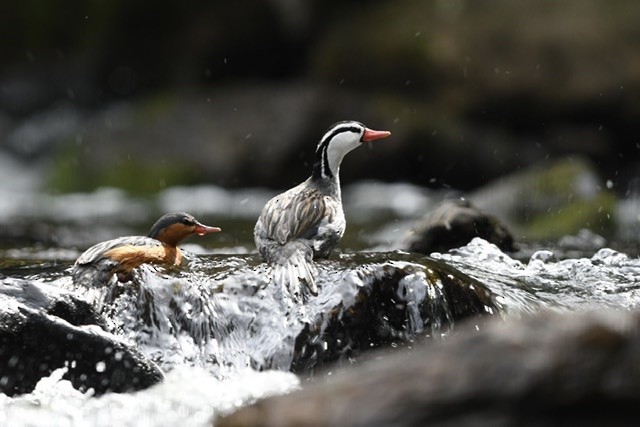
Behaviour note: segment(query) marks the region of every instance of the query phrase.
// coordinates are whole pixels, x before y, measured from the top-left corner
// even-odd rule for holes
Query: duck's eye
[[[195,223],[193,220],[186,218],[185,218],[181,220],[181,223],[188,226],[192,226],[196,224]]]

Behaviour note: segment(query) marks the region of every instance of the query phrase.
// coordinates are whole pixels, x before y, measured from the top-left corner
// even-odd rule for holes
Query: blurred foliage
[[[575,235],[581,230],[586,228],[602,235],[611,236],[615,230],[615,224],[613,219],[616,206],[616,198],[611,192],[603,192],[591,199],[582,199],[570,201],[563,207],[532,218],[530,222],[525,225],[522,231],[526,239],[534,241],[547,240],[555,240],[563,236]]]
[[[308,148],[333,119],[356,118],[393,130],[394,143],[379,146],[379,158],[344,168],[345,180],[368,177],[366,164],[383,180],[408,180],[423,185],[448,185],[465,190],[548,157],[580,153],[591,159],[606,176],[623,180],[638,174],[640,122],[640,4],[635,0],[522,0],[428,0],[327,1],[311,0],[249,0],[242,2],[133,2],[125,0],[27,0],[0,4],[0,102],[0,113],[15,118],[26,117],[62,102],[99,110],[118,101],[131,102],[135,129],[127,134],[81,129],[76,133],[89,133],[86,144],[101,154],[84,158],[95,165],[86,169],[112,181],[123,172],[93,171],[119,165],[117,159],[130,154],[136,165],[153,164],[149,171],[166,163],[189,163],[194,171],[205,169],[197,157],[212,153],[231,156],[218,161],[201,179],[222,184],[284,186],[301,179],[302,163],[310,163]],[[193,120],[180,105],[186,102],[210,115],[210,125],[195,111]],[[167,176],[186,184],[193,176],[168,170]],[[71,137],[55,146],[63,160]],[[244,136],[255,135],[272,137],[255,144]],[[207,110],[197,102],[212,98],[215,109]],[[182,144],[190,154],[174,156],[176,144]],[[206,94],[201,97],[179,98],[187,91]],[[286,90],[297,85],[301,88],[294,99]],[[52,182],[67,182],[58,171]],[[216,150],[201,150],[204,144],[216,144]],[[274,146],[274,160],[263,146]],[[0,144],[4,143],[2,123],[0,119]],[[75,187],[56,183],[55,188]]]
[[[102,186],[122,188],[135,195],[152,195],[177,182],[192,184],[198,181],[193,177],[197,175],[189,165],[176,159],[169,162],[158,163],[152,160],[146,160],[142,157],[128,157],[115,160],[108,168],[96,168],[93,163],[84,161],[86,155],[83,144],[69,144],[66,149],[59,152],[54,164],[48,184],[48,190],[54,192],[88,192]]]

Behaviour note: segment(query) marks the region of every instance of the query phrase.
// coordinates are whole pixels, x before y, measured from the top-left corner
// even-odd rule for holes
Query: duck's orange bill
[[[363,142],[367,142],[385,138],[391,135],[392,134],[388,131],[381,131],[373,130],[366,128],[365,127],[364,135],[363,133],[362,140]]]
[[[200,236],[211,233],[223,231],[218,227],[213,227],[205,225],[198,223],[195,228],[194,232]]]

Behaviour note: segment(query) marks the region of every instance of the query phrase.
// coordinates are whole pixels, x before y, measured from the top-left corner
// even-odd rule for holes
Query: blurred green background
[[[577,155],[585,159],[623,195],[637,173],[640,141],[640,3],[634,0],[492,1],[455,0],[393,1],[250,0],[238,2],[198,2],[106,0],[28,0],[0,3],[0,156],[39,172],[39,186],[50,192],[90,191],[101,186],[117,186],[136,194],[151,194],[170,185],[208,183],[229,187],[288,187],[308,175],[316,141],[333,121],[356,118],[372,128],[391,130],[394,137],[349,155],[342,170],[343,182],[369,178],[390,181],[407,181],[428,187],[473,190],[494,179],[546,159]]]

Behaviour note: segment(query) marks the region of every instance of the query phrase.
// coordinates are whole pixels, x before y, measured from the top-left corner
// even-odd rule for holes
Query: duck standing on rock
[[[72,269],[72,276],[74,284],[92,287],[104,286],[109,283],[112,275],[116,274],[119,281],[124,282],[131,280],[133,269],[145,263],[169,265],[180,265],[183,257],[182,252],[177,245],[186,238],[194,234],[201,235],[222,231],[220,228],[203,225],[188,213],[170,213],[162,216],[154,223],[147,237],[141,236],[128,236],[102,242],[86,250],[76,261]]]
[[[372,130],[355,121],[343,121],[332,125],[321,139],[316,149],[313,173],[307,180],[268,201],[263,209],[254,229],[254,237],[257,248],[263,260],[274,267],[274,280],[287,288],[294,294],[300,294],[300,283],[303,282],[312,294],[317,295],[317,287],[315,283],[316,270],[312,260],[327,257],[343,235],[346,224],[342,205],[339,172],[340,165],[345,155],[363,143],[387,137],[391,132]]]

